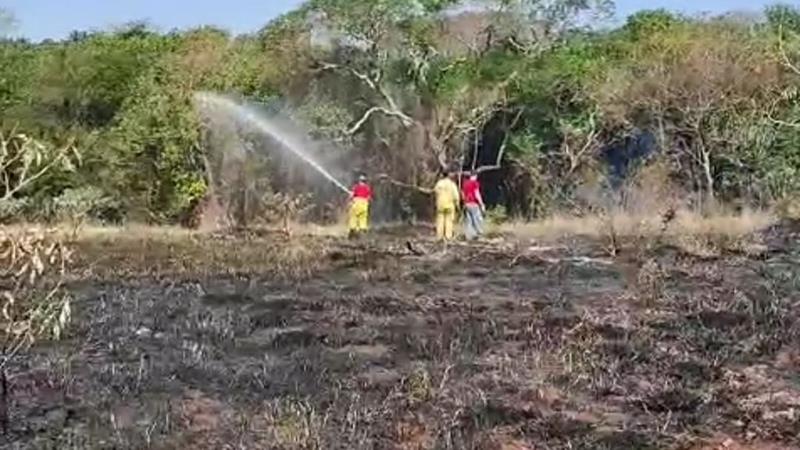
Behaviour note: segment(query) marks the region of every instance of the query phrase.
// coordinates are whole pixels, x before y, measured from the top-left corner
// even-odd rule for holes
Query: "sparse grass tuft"
[[[406,379],[406,390],[412,404],[415,403],[423,403],[430,400],[433,395],[433,386],[429,372],[423,367],[419,367]]]
[[[648,259],[640,268],[637,275],[636,286],[639,298],[646,306],[650,307],[659,301],[664,294],[665,280],[667,276],[666,272],[656,259]]]
[[[779,218],[797,221],[800,220],[800,198],[794,197],[788,197],[776,203],[775,211]]]
[[[324,423],[324,418],[318,414],[315,408],[308,402],[290,399],[280,399],[269,403],[261,418],[266,426],[266,432],[271,438],[267,440],[271,445],[271,447],[289,450],[311,450],[321,448],[321,430]]]

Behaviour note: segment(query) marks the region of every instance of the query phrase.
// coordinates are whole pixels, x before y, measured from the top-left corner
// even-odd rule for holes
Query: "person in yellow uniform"
[[[351,190],[351,201],[349,219],[349,233],[352,238],[362,234],[366,233],[368,229],[369,205],[372,198],[372,188],[367,184],[366,175],[360,174],[358,180]]]
[[[436,200],[436,232],[438,240],[451,241],[454,237],[455,221],[460,199],[460,195],[458,187],[454,180],[456,176],[456,172],[451,170],[447,175],[442,177],[436,184],[434,188],[434,192]]]

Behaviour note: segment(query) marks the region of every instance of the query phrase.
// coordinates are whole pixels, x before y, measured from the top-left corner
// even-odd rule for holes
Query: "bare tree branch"
[[[399,118],[404,126],[408,127],[416,121],[405,113],[404,113],[395,100],[384,86],[381,85],[380,81],[382,77],[382,73],[378,72],[374,79],[367,74],[350,67],[344,67],[340,65],[331,63],[322,62],[320,70],[345,70],[365,84],[369,88],[380,96],[387,105],[383,107],[378,106],[370,108],[351,130],[348,134],[354,134],[375,112],[382,112],[387,115]]]
[[[774,124],[786,127],[796,128],[800,129],[800,121],[794,122],[789,122],[773,118],[774,117],[768,116],[768,120]]]
[[[489,171],[498,170],[502,167],[502,163],[507,146],[511,130],[516,127],[524,112],[524,108],[520,108],[512,121],[507,128],[494,165],[485,166],[481,166],[475,169],[476,173],[481,173]]]
[[[570,161],[570,168],[567,173],[567,175],[573,174],[580,166],[583,158],[588,151],[591,150],[596,142],[597,130],[595,116],[595,112],[592,112],[589,117],[590,130],[585,142],[581,149],[573,153],[569,151],[569,147],[566,143],[567,155]]]
[[[365,112],[363,116],[349,129],[344,133],[348,136],[351,136],[358,132],[365,124],[370,118],[370,117],[376,113],[381,113],[388,116],[397,117],[404,121],[405,117],[402,113],[382,107],[376,107],[371,108]]]
[[[396,186],[410,189],[426,194],[431,194],[434,192],[432,188],[427,188],[407,183],[392,178],[387,174],[383,173],[376,176],[380,180]]]

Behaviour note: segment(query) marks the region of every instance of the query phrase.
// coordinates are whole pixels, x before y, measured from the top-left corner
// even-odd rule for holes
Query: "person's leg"
[[[437,239],[441,240],[445,238],[445,214],[444,210],[437,209],[436,216],[436,235]]]
[[[352,234],[358,231],[358,210],[356,201],[353,201],[350,206],[349,210],[348,225],[349,232]]]
[[[446,211],[445,222],[445,236],[446,240],[452,240],[454,237],[455,213],[455,209],[451,209]]]
[[[483,224],[484,220],[483,213],[480,206],[475,206],[474,213],[474,227],[477,235],[481,237],[484,233],[484,228]]]
[[[465,237],[467,240],[471,240],[475,237],[475,233],[473,213],[473,208],[470,204],[465,207],[464,220],[464,227]]]
[[[358,220],[359,231],[363,232],[367,232],[368,230],[369,207],[368,203],[364,202],[364,206],[360,212],[359,221]]]

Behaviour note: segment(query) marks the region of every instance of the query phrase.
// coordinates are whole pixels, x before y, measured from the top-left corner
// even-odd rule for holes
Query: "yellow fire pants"
[[[446,208],[441,208],[437,209],[436,222],[436,234],[438,239],[443,240],[452,240],[454,237],[454,229],[456,216],[455,207],[448,207]]]
[[[367,199],[357,198],[352,200],[349,212],[349,230],[356,232],[363,232],[368,230],[369,203]]]

